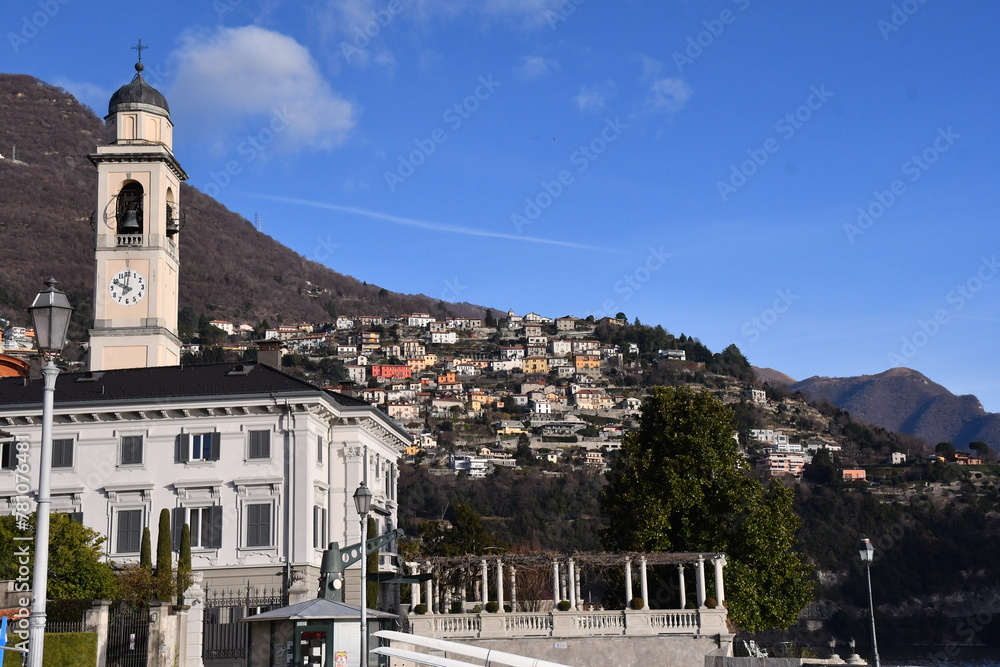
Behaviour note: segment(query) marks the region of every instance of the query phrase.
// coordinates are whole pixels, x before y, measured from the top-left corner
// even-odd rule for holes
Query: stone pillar
[[[149,608],[149,627],[147,641],[147,667],[170,667],[178,650],[176,638],[176,618],[169,614],[170,605],[166,602],[151,602]]]
[[[435,608],[435,613],[443,613],[444,610],[441,609],[440,600],[441,591],[438,580],[436,578],[433,580],[432,595],[432,603]]]
[[[566,569],[567,571],[567,591],[569,594],[569,608],[578,610],[576,596],[576,564],[571,557],[569,560],[569,564]]]
[[[678,577],[679,591],[680,609],[685,609],[687,604],[686,599],[686,585],[684,573],[684,564],[678,564]]]
[[[434,614],[433,605],[433,576],[424,582],[427,612],[429,614]],[[427,574],[433,575],[433,569],[430,563],[428,561],[425,566]]]
[[[421,603],[421,596],[420,583],[416,582],[411,584],[411,610]],[[411,574],[415,576],[420,574],[420,569],[418,563],[409,563]]]
[[[560,599],[568,601],[569,597],[567,585],[567,572],[565,568],[561,568],[560,579]]]
[[[201,586],[203,579],[203,572],[193,572],[191,576],[191,584],[184,593],[184,603],[188,608],[185,621],[187,627],[182,627],[181,631],[186,633],[186,657],[184,662],[180,663],[183,667],[203,667],[202,653],[203,645],[205,598],[205,592]]]
[[[632,579],[631,559],[626,557],[625,568],[625,592],[626,596],[625,605],[627,609],[630,602],[634,596],[633,594]]]
[[[498,558],[496,564],[496,581],[497,593],[498,613],[504,613],[504,579],[503,574],[504,568],[502,560]]]
[[[516,613],[517,611],[517,595],[516,572],[516,567],[512,564],[510,572],[510,581],[511,603],[512,611]]]
[[[583,601],[581,593],[581,573],[582,567],[576,571],[575,582],[575,595],[577,602],[577,610],[581,609],[583,605]]]
[[[552,573],[553,596],[553,601],[554,609],[560,600],[559,579],[559,571],[560,569],[558,561],[559,560],[553,559],[552,563],[553,575]]]
[[[640,561],[640,573],[641,595],[643,602],[643,609],[649,609],[647,570],[647,561],[644,555]]]
[[[488,565],[486,559],[481,559],[481,600],[483,607],[484,612],[486,604],[489,600],[488,589]]]
[[[705,564],[703,555],[699,555],[697,564],[696,575],[697,608],[701,609],[705,607],[706,592],[705,581]]]
[[[96,667],[105,667],[106,663],[109,626],[109,613],[111,601],[107,600],[94,600],[90,609],[86,610],[84,614],[84,626],[86,631],[91,631],[97,633],[97,658]]]
[[[715,567],[715,584],[718,606],[723,608],[725,600],[723,569],[727,562],[725,556],[722,554],[718,554],[713,559]]]

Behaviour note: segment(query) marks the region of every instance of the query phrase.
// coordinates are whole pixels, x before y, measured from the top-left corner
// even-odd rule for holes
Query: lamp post
[[[862,561],[866,567],[868,587],[871,618],[874,661],[875,667],[880,667],[880,663],[877,645],[874,614],[870,569],[874,553],[874,548],[868,538],[862,540],[861,546],[859,553]]]
[[[367,602],[367,524],[373,495],[363,480],[353,496],[355,504],[361,523],[361,592],[360,615],[361,645],[361,667],[367,667],[367,639],[368,635],[366,606]]]
[[[46,617],[47,577],[49,532],[53,413],[55,384],[59,371],[53,360],[54,355],[60,353],[64,345],[70,317],[73,310],[64,292],[58,289],[58,283],[53,277],[46,281],[47,289],[38,293],[29,310],[32,318],[38,349],[46,363],[41,370],[44,382],[41,446],[39,466],[33,578],[32,589],[32,609],[29,621],[29,642],[28,667],[41,667],[43,658]]]

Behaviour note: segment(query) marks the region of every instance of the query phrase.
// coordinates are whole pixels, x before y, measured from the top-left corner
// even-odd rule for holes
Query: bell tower
[[[90,332],[90,370],[103,370],[178,365],[180,360],[180,341],[177,336],[179,247],[178,238],[184,219],[179,205],[180,183],[188,178],[172,153],[172,125],[166,98],[142,78],[141,46],[133,80],[120,88],[110,99],[103,145],[88,157],[98,170],[97,205],[94,216],[96,275],[95,280],[94,325]]]

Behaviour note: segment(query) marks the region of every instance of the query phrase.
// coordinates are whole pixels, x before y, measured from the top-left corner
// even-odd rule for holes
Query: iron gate
[[[248,585],[245,589],[236,589],[207,592],[204,613],[203,659],[206,661],[224,659],[244,659],[247,654],[249,628],[247,624],[239,622],[243,618],[287,605],[288,597],[276,589],[266,590],[253,588]]]
[[[108,628],[107,667],[146,667],[149,629],[149,608],[145,605],[132,605],[125,603],[115,603],[110,610]]]

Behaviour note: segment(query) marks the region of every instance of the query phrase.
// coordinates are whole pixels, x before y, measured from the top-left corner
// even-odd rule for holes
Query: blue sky
[[[976,393],[988,410],[1000,411],[996,350],[1000,303],[997,84],[993,71],[1000,58],[1000,5],[983,0],[949,4],[940,0],[809,2],[786,0],[378,0],[102,2],[99,11],[83,0],[37,0],[2,4],[0,70],[33,75],[65,88],[102,114],[111,93],[131,77],[136,39],[143,39],[147,79],[168,96],[176,129],[175,152],[196,186],[250,219],[260,214],[264,231],[307,257],[389,289],[555,316],[617,313],[698,337],[716,351],[734,341],[755,365],[775,367],[797,378],[878,373],[896,364],[915,368],[957,393]]]

